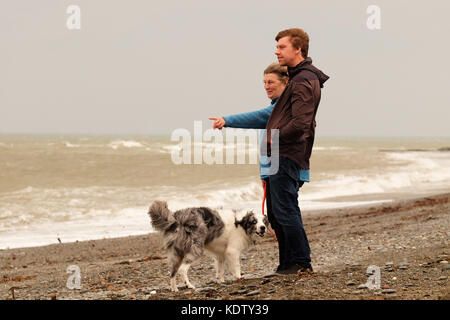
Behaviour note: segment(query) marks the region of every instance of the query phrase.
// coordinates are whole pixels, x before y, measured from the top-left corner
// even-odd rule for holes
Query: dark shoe
[[[306,267],[301,267],[297,272],[298,275],[301,275],[303,273],[307,274],[311,274],[313,273],[313,269],[311,265],[310,265]]]
[[[278,265],[278,266],[275,272],[276,272],[276,273],[286,269],[286,266],[284,265],[280,265],[282,264]]]
[[[281,275],[286,275],[304,273],[312,273],[313,271],[313,269],[311,265],[307,266],[302,266],[298,264],[294,264],[284,269],[275,271],[277,272],[275,273]]]

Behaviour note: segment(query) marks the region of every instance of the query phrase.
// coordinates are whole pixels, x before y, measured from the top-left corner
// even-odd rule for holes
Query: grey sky
[[[187,1],[35,0],[1,0],[0,8],[0,133],[169,134],[178,127],[192,130],[194,120],[204,120],[204,131],[212,125],[206,118],[259,109],[269,104],[262,85],[262,70],[275,60],[275,37],[278,31],[291,27],[301,27],[310,34],[310,54],[315,65],[331,77],[322,92],[322,100],[317,117],[317,136],[349,135],[356,136],[450,136],[449,43],[447,39],[450,31],[450,4],[447,0],[415,1],[398,0],[294,1]],[[81,7],[81,30],[66,29],[67,7],[73,4]],[[381,7],[381,30],[370,31],[366,26],[368,15],[365,10],[372,4]]]

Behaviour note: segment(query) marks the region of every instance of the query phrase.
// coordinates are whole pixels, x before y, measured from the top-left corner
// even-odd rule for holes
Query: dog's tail
[[[151,219],[151,223],[153,228],[158,231],[166,231],[171,228],[177,228],[177,223],[171,211],[168,209],[167,202],[163,201],[154,201],[150,207],[148,213]]]

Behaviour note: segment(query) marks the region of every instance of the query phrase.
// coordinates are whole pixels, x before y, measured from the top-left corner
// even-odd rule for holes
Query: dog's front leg
[[[232,250],[227,250],[226,257],[227,261],[230,268],[230,271],[234,277],[235,276],[237,279],[241,279],[240,259],[240,255],[239,251],[230,249]]]
[[[216,279],[218,283],[223,283],[225,282],[224,277],[224,257],[222,256],[217,256],[215,257],[216,267]]]
[[[170,282],[171,290],[174,292],[178,292],[178,289],[176,284],[176,280],[175,276],[170,278]]]
[[[177,274],[182,261],[182,258],[181,258],[177,256],[173,256],[171,257],[172,267],[170,279],[170,283],[171,289],[173,292],[178,292],[178,289],[176,283],[176,276]]]
[[[195,286],[193,286],[190,282],[187,274],[190,267],[190,265],[189,264],[185,264],[183,263],[180,268],[180,271],[185,282],[188,288],[193,289],[195,290]]]

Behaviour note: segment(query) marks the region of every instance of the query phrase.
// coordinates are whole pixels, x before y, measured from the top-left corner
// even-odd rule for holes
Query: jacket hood
[[[309,56],[305,59],[301,63],[294,67],[288,67],[289,77],[291,79],[301,71],[303,70],[307,70],[314,73],[317,77],[319,81],[321,89],[322,87],[323,89],[323,85],[329,78],[329,76],[328,76],[320,70],[314,66],[312,64],[312,60]]]

